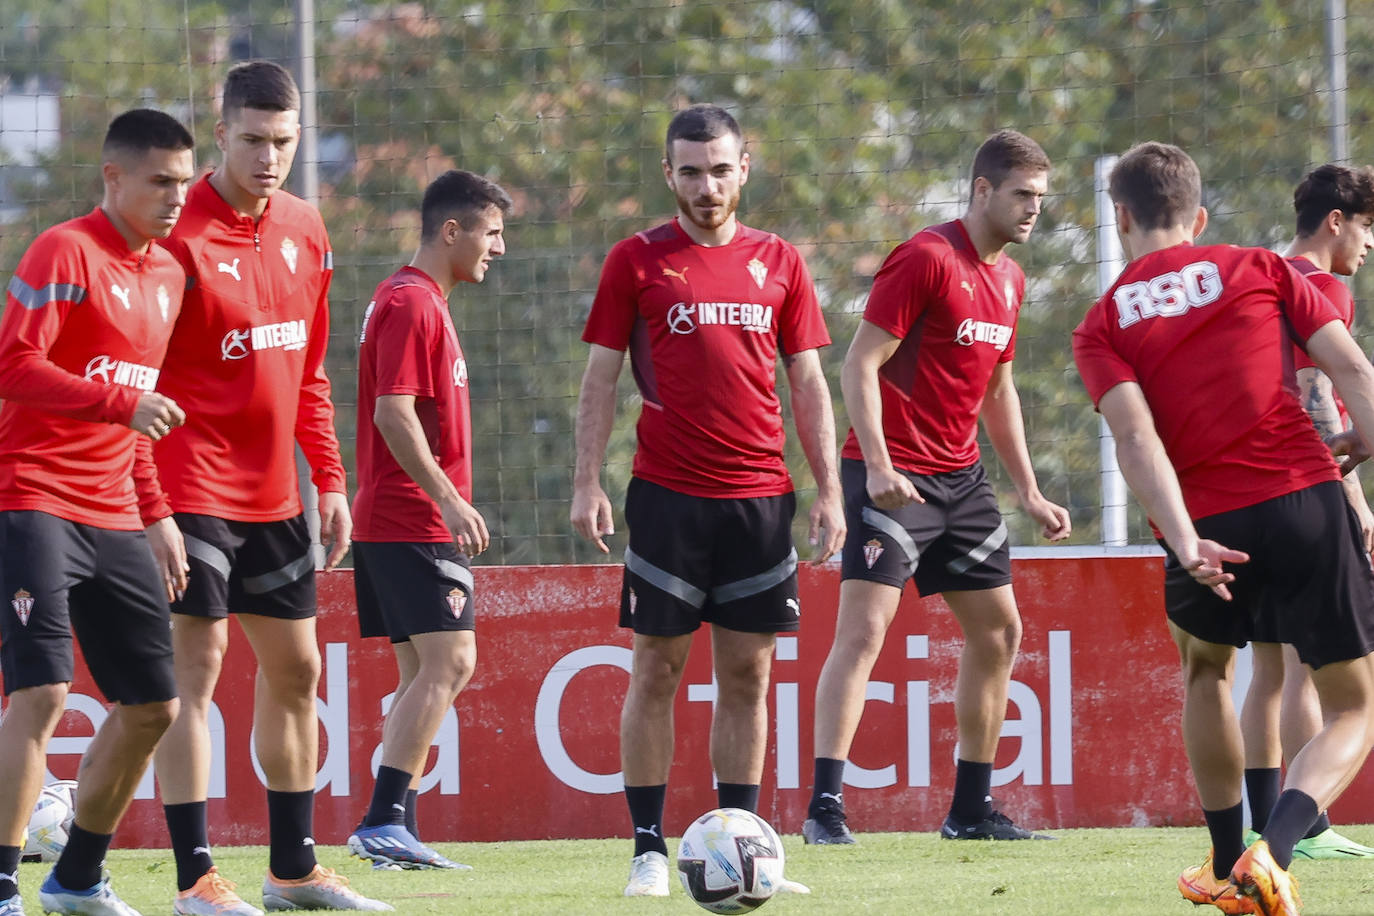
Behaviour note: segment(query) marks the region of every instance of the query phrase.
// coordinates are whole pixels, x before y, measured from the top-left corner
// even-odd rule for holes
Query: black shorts
[[[232,613],[248,613],[281,619],[305,619],[316,615],[315,561],[308,526],[303,515],[277,522],[240,522],[199,514],[179,513],[173,516],[183,535],[190,565],[190,580],[186,594],[172,605],[172,613],[211,618],[223,618]]]
[[[1194,522],[1199,536],[1250,554],[1249,562],[1227,567],[1237,578],[1228,586],[1234,600],[1226,602],[1192,578],[1165,544],[1165,601],[1168,618],[1183,630],[1204,641],[1241,647],[1251,640],[1292,644],[1302,661],[1313,668],[1333,662],[1360,658],[1374,650],[1374,572],[1362,545],[1359,524],[1339,482],[1326,482],[1237,510],[1207,516]]]
[[[843,458],[841,472],[848,532],[842,553],[842,580],[855,579],[888,584],[900,589],[913,577],[921,596],[951,591],[986,590],[1011,583],[1008,531],[981,463],[947,473],[921,475],[899,469],[926,501],[887,511],[874,506],[866,490],[866,469],[862,461]]]
[[[0,631],[0,666],[6,695],[23,688],[70,682],[74,677],[73,628],[93,680],[108,701],[129,705],[168,701],[176,697],[168,607],[161,577],[143,531],[114,531],[76,523],[37,511],[4,511],[0,513]]]
[[[389,637],[392,643],[405,642],[414,634],[475,629],[474,584],[469,558],[460,553],[452,542],[440,543],[353,542],[354,578],[361,637]]]
[[[696,631],[704,621],[733,631],[767,633],[797,631],[800,614],[796,575],[797,557],[792,541],[791,522],[797,502],[793,493],[767,497],[724,499],[691,496],[633,477],[628,487],[625,512],[629,531],[619,624],[643,635],[674,636]]]

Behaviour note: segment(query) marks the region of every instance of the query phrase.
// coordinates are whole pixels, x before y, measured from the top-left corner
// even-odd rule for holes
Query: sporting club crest
[[[22,625],[27,626],[34,604],[34,600],[31,594],[21,587],[14,595],[11,604]]]
[[[164,285],[159,284],[156,291],[156,299],[162,319],[165,322],[169,319],[170,297]]]
[[[460,618],[466,604],[467,598],[466,594],[461,590],[455,587],[447,594],[446,599],[455,618]]]
[[[280,250],[283,258],[293,276],[297,271],[298,249],[294,242],[289,238],[285,238],[282,243]]]
[[[884,548],[879,540],[874,538],[864,544],[863,552],[867,568],[871,569],[880,557],[884,551]]]
[[[768,274],[768,270],[764,263],[755,257],[749,261],[746,266],[749,272],[759,289],[763,288]]]

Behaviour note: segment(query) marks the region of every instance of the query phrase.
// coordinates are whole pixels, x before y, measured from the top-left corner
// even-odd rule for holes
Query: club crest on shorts
[[[864,544],[863,552],[867,568],[871,569],[880,557],[884,551],[884,548],[879,540],[874,538]]]
[[[21,587],[14,595],[11,604],[22,625],[27,626],[34,604],[33,596]]]
[[[466,604],[467,598],[466,594],[460,589],[455,587],[447,594],[446,599],[455,618],[460,618]]]
[[[628,598],[629,613],[632,617],[635,614],[637,605],[637,596],[633,589],[629,589]]]

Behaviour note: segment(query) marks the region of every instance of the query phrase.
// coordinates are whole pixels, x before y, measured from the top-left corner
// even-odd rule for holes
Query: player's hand
[[[1329,437],[1325,440],[1332,453],[1337,459],[1337,464],[1341,475],[1344,476],[1360,464],[1372,456],[1357,430],[1351,429]]]
[[[874,505],[878,508],[886,510],[894,510],[902,508],[911,503],[924,503],[925,501],[910,480],[904,475],[892,468],[876,468],[870,467],[867,471],[867,492]]]
[[[815,548],[811,560],[814,565],[820,565],[841,549],[847,532],[847,527],[843,509],[843,501],[840,491],[832,491],[818,495],[809,512],[809,543]]]
[[[141,392],[133,414],[127,425],[131,428],[155,441],[167,435],[174,428],[185,423],[185,413],[173,400],[157,392]]]
[[[599,484],[589,486],[575,487],[570,514],[570,518],[575,531],[586,540],[592,541],[602,553],[610,553],[603,537],[615,534],[614,529],[611,502]]]
[[[337,567],[346,554],[351,544],[352,521],[346,494],[336,491],[319,492],[318,499],[321,542],[329,548],[324,569],[331,570]]]
[[[458,496],[456,502],[441,504],[441,515],[459,550],[469,557],[474,557],[487,549],[490,542],[490,536],[482,515],[469,503]]]
[[[1042,494],[1037,493],[1023,501],[1023,508],[1036,522],[1042,525],[1042,535],[1050,541],[1057,541],[1065,539],[1071,534],[1072,528],[1068,510],[1046,499]]]
[[[1367,505],[1363,504],[1363,501],[1357,501],[1360,503],[1354,506],[1358,520],[1364,549],[1367,554],[1374,553],[1374,514]]]
[[[1229,601],[1232,596],[1226,585],[1235,580],[1234,574],[1225,571],[1222,563],[1241,563],[1248,562],[1250,558],[1248,554],[1241,551],[1228,548],[1212,540],[1203,539],[1198,541],[1193,552],[1186,554],[1178,554],[1178,559],[1183,566],[1197,582],[1213,590],[1219,597]]]
[[[164,583],[168,601],[172,602],[182,597],[188,585],[189,567],[183,536],[173,518],[169,516],[154,522],[146,528],[146,536]]]

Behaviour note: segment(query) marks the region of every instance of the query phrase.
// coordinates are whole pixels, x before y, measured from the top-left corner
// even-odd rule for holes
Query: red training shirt
[[[1177,473],[1189,514],[1194,519],[1249,506],[1322,482],[1340,479],[1335,463],[1298,402],[1293,380],[1292,342],[1304,344],[1315,331],[1340,317],[1335,307],[1280,256],[1266,249],[1219,245],[1197,247],[1185,243],[1133,260],[1105,296],[1094,305],[1072,336],[1076,362],[1094,405],[1115,385],[1132,381],[1140,384],[1164,447]]]
[[[151,455],[151,440],[127,427],[142,392],[154,390],[185,287],[185,273],[167,253],[154,244],[145,254],[134,253],[103,211],[97,208],[85,216],[59,224],[40,234],[25,252],[10,281],[0,331],[0,510],[37,510],[77,523],[113,530],[138,530],[172,513],[160,497]]]
[[[797,249],[777,236],[741,225],[728,245],[709,247],[696,244],[674,220],[620,241],[609,251],[582,340],[630,354],[633,372],[643,399],[633,475],[684,494],[718,498],[746,498],[778,495],[793,490],[783,457],[785,434],[776,385],[776,361],[780,353],[795,354],[831,343],[808,270]]]
[[[879,373],[884,436],[893,466],[917,474],[935,474],[962,469],[978,462],[977,421],[995,366],[1014,359],[1016,324],[1025,288],[1024,271],[1003,251],[992,265],[981,260],[960,219],[925,229],[893,250],[877,274],[864,313],[864,320],[903,340]],[[842,449],[842,457],[863,460],[862,452],[852,428]]]
[[[320,491],[345,492],[345,476],[333,425],[333,409],[324,364],[329,332],[328,291],[332,274],[332,254],[321,217],[315,208],[282,190],[273,194],[259,221],[237,212],[219,196],[206,176],[192,186],[181,217],[165,245],[188,272],[188,292],[164,365],[160,390],[174,398],[187,413],[186,425],[158,443],[154,450],[161,481],[175,511],[209,515],[230,520],[260,522],[285,520],[301,513],[294,447],[298,441],[313,471],[312,480]]]
[[[354,540],[369,541],[442,543],[453,540],[437,505],[397,462],[373,420],[378,396],[414,394],[416,411],[432,454],[464,499],[472,501],[472,465],[468,370],[445,299],[432,277],[414,267],[404,266],[380,284],[366,310],[360,336],[358,382],[357,453],[358,488],[353,507]]]

